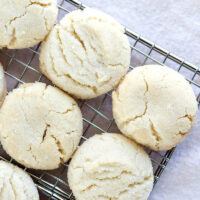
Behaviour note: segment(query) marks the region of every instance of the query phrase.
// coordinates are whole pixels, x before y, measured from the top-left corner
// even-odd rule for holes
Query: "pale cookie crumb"
[[[51,29],[54,24],[56,20],[58,11],[57,6],[57,0],[0,0],[0,16],[1,14],[0,21],[0,48],[17,49],[30,47],[35,45],[44,39]]]
[[[0,199],[3,200],[39,200],[39,195],[36,187],[30,176],[24,171],[16,166],[7,162],[1,160],[0,163]]]
[[[191,87],[184,77],[177,72],[169,68],[157,65],[151,65],[134,68],[130,73],[128,73],[117,89],[112,95],[113,101],[113,112],[114,118],[118,126],[122,133],[139,143],[148,147],[154,150],[168,150],[180,143],[193,126],[197,112],[197,102],[193,91]]]
[[[5,98],[6,92],[6,80],[5,79],[3,67],[1,63],[0,64],[0,106],[1,106]]]
[[[153,186],[153,171],[151,161],[147,153],[137,144],[120,134],[105,133],[101,135],[96,135],[90,138],[85,142],[80,147],[74,155],[68,169],[68,179],[69,185],[72,190],[76,200],[141,200],[147,200]]]
[[[40,169],[55,169],[62,163],[66,162],[71,156],[76,149],[82,136],[82,116],[79,108],[76,102],[72,98],[62,91],[57,88],[40,83],[33,83],[29,84],[24,84],[10,92],[5,101],[0,111],[0,136],[3,147],[10,156],[20,163],[29,168]]]
[[[40,57],[40,67],[42,72],[55,84],[62,89],[71,94],[75,97],[83,99],[89,99],[98,96],[107,92],[115,87],[126,73],[130,63],[130,48],[128,40],[124,33],[124,28],[111,17],[102,12],[94,9],[87,8],[82,11],[79,10],[71,12],[64,17],[59,24],[55,26],[45,41],[43,42]]]

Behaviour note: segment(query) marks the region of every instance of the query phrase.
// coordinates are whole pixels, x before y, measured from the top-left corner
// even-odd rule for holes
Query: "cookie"
[[[191,87],[184,77],[177,72],[169,68],[157,65],[150,65],[135,68],[126,76],[117,89],[112,95],[113,101],[113,112],[114,118],[118,126],[122,133],[139,143],[148,147],[154,150],[168,150],[180,143],[193,126],[197,112],[197,102],[193,91]]]
[[[58,10],[56,5],[57,1],[55,0],[0,0],[0,11],[1,15],[0,20],[0,48],[17,49],[30,47],[35,45],[44,39],[51,29],[55,22],[57,17]]]
[[[0,106],[1,106],[4,100],[6,93],[6,83],[4,75],[4,71],[2,66],[0,62]]]
[[[60,24],[56,25],[42,45],[40,60],[40,67],[42,72],[56,85],[65,91],[77,98],[83,99],[87,99],[95,97],[105,93],[114,88],[119,82],[124,75],[125,75],[130,63],[130,49],[128,40],[124,33],[124,28],[111,17],[95,9],[86,8],[83,11],[79,10],[69,13],[61,20]]]
[[[132,141],[119,134],[114,134],[106,133],[101,135],[96,135],[90,138],[82,145],[80,147],[74,155],[69,165],[68,174],[68,179],[69,185],[72,190],[76,200],[102,200],[106,199],[129,200],[127,199],[136,200],[147,200],[148,197],[153,185],[153,176],[152,165],[149,157],[142,148]]]
[[[1,160],[0,163],[0,199],[3,200],[39,200],[39,195],[35,185],[31,178],[26,172],[14,165],[7,162]]]
[[[68,95],[57,88],[40,83],[34,83],[30,84],[25,84],[14,90],[7,96],[0,111],[0,137],[3,147],[8,154],[18,162],[29,168],[40,169],[55,169],[62,163],[66,162],[71,156],[75,150],[80,140],[82,133],[82,118],[80,110],[76,102]]]

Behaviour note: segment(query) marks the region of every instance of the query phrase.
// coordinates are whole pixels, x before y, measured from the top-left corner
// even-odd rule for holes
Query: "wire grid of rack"
[[[174,55],[151,42],[141,37],[137,34],[125,28],[125,30],[130,42],[132,51],[130,70],[136,66],[147,64],[156,64],[165,65],[174,69],[184,75],[191,84],[197,97],[197,100],[200,105],[200,70],[195,66]],[[8,90],[9,91],[15,88],[22,83],[39,81],[51,84],[49,80],[43,76],[39,70],[39,56],[40,44],[35,47],[21,50],[0,50],[0,60],[4,66],[5,70]],[[81,143],[88,138],[95,134],[98,134],[104,132],[119,132],[112,116],[111,101],[111,92],[94,99],[85,101],[77,101],[83,113],[84,127],[84,132]],[[4,152],[0,144],[0,159],[6,160],[18,165],[30,174],[35,182],[40,192],[41,199],[54,199],[59,200],[70,199],[70,200],[74,199],[73,195],[68,186],[67,179],[67,171],[68,163],[62,164],[59,169],[51,171],[46,171],[32,170],[25,168],[17,163]],[[157,152],[146,150],[150,156],[153,164],[154,172],[154,185],[156,184],[173,153],[174,149],[164,152]],[[59,12],[59,19],[70,11],[78,9],[84,9],[85,7],[83,4],[75,0],[61,0],[58,2]]]

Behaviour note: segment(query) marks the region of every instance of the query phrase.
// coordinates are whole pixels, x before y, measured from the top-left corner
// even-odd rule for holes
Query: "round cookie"
[[[68,173],[68,179],[69,185],[72,190],[76,200],[102,200],[106,199],[129,200],[127,199],[136,200],[147,200],[153,186],[153,174],[152,165],[149,157],[144,150],[135,143],[134,142],[119,134],[114,134],[106,133],[101,135],[95,135],[85,142],[75,153],[69,166]]]
[[[39,200],[39,195],[34,183],[30,177],[26,172],[14,165],[7,162],[1,160],[0,163],[0,199],[3,200]]]
[[[6,83],[4,75],[4,71],[2,66],[0,62],[0,106],[1,106],[4,100],[6,93]]]
[[[129,73],[126,76],[117,89],[112,95],[113,101],[113,112],[114,118],[118,126],[122,133],[139,143],[148,147],[154,150],[167,150],[178,145],[190,130],[194,123],[197,111],[197,102],[193,91],[191,87],[184,77],[177,72],[169,68],[157,65],[150,65],[135,68]]]
[[[40,57],[40,66],[41,70],[52,82],[65,91],[80,99],[89,99],[98,96],[107,92],[115,87],[126,73],[130,63],[130,49],[128,40],[124,33],[124,28],[111,17],[106,14],[94,9],[87,8],[82,11],[78,10],[66,15],[61,21],[60,24],[56,25],[42,45]]]
[[[0,21],[0,48],[17,49],[30,47],[35,45],[44,39],[54,24],[56,20],[58,11],[57,6],[57,0],[0,0],[0,16],[1,14]]]
[[[68,95],[57,88],[40,83],[35,83],[31,84],[25,84],[12,91],[6,98],[0,112],[0,138],[4,149],[10,156],[20,163],[29,168],[40,169],[55,169],[62,163],[68,160],[76,149],[82,135],[82,118],[80,110],[75,101]]]

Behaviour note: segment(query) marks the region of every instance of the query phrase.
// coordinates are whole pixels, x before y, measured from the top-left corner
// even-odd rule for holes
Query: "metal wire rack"
[[[136,66],[147,64],[156,64],[165,65],[174,69],[184,75],[191,84],[195,92],[199,105],[200,103],[200,70],[195,66],[187,62],[135,33],[125,28],[125,30],[130,42],[132,51],[132,56],[130,70]],[[39,70],[39,56],[40,44],[35,47],[21,50],[0,50],[0,60],[4,66],[6,75],[8,90],[9,91],[17,87],[21,83],[39,81],[51,84],[51,82],[43,76]],[[21,167],[31,175],[40,192],[41,200],[49,199],[62,200],[70,199],[70,200],[74,199],[73,195],[68,186],[67,179],[67,173],[68,163],[62,164],[60,168],[52,171],[46,171],[32,170],[25,168],[17,163],[4,152],[0,144],[0,159],[9,161]],[[82,110],[84,122],[84,134],[81,143],[92,135],[104,132],[119,132],[112,116],[111,103],[111,92],[94,99],[85,101],[77,101]],[[165,152],[156,152],[147,150],[151,158],[154,169],[154,178],[155,176],[154,184],[156,184],[175,149]],[[70,11],[78,9],[84,9],[85,7],[83,4],[75,0],[61,0],[58,2],[59,12],[59,19]]]

